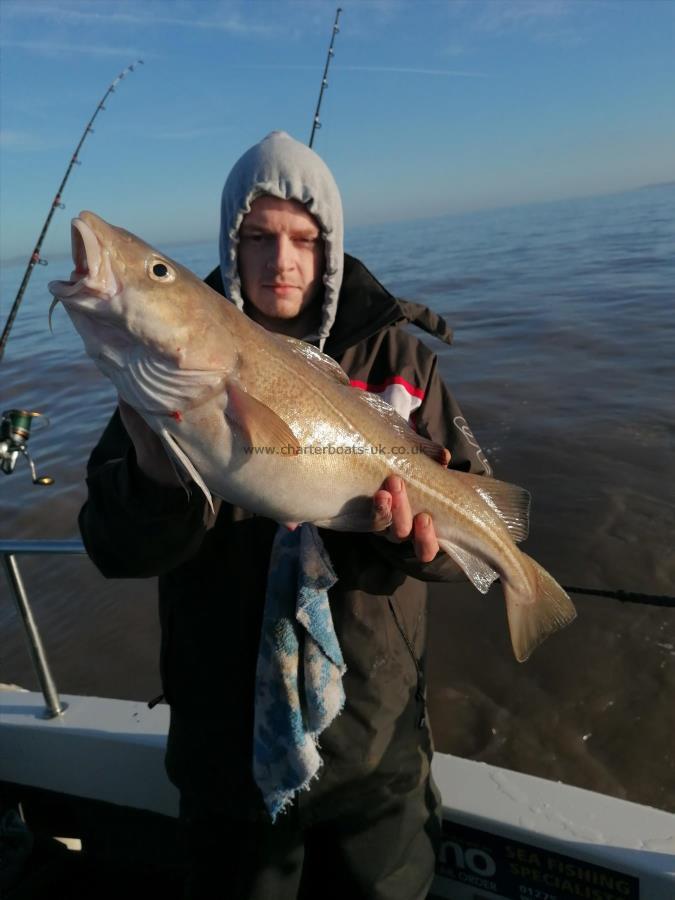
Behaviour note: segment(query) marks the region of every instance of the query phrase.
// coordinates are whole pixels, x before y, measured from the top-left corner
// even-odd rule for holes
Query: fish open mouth
[[[81,213],[79,217],[73,219],[71,225],[71,245],[74,268],[68,281],[51,281],[48,286],[51,293],[59,300],[73,299],[77,297],[94,296],[108,300],[118,292],[118,286],[111,268],[109,254],[103,247],[94,229],[84,217],[95,219],[92,213]]]

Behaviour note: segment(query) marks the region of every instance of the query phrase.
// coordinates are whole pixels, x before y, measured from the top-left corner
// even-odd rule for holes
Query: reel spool
[[[16,409],[11,409],[2,413],[0,421],[0,470],[7,475],[14,473],[19,454],[25,455],[31,470],[33,484],[40,486],[51,486],[55,480],[49,476],[38,476],[34,463],[26,446],[30,436],[32,423],[34,418],[42,417],[42,414],[36,411],[28,411]]]

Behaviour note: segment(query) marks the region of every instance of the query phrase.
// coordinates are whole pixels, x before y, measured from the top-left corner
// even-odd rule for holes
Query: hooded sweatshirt
[[[260,196],[269,195],[284,200],[295,200],[302,203],[318,222],[324,244],[325,262],[323,281],[325,290],[320,327],[317,335],[307,335],[304,339],[318,342],[319,349],[323,348],[335,319],[343,274],[343,218],[341,198],[333,176],[323,160],[312,150],[281,131],[274,131],[247,151],[233,167],[223,189],[221,205],[220,266],[224,294],[242,311],[244,304],[238,264],[239,232],[244,216],[250,212],[253,201]]]
[[[172,712],[166,761],[170,779],[185,793],[236,818],[266,815],[251,773],[255,677],[266,583],[276,523],[218,500],[212,516],[199,490],[186,497],[183,489],[159,486],[139,470],[131,442],[116,411],[88,462],[88,498],[78,520],[88,555],[108,578],[159,576],[162,686]],[[410,792],[430,777],[431,744],[426,717],[423,661],[426,623],[426,581],[455,581],[457,568],[443,553],[430,563],[419,562],[409,541],[394,545],[379,535],[320,531],[338,579],[328,596],[346,666],[344,711],[322,735],[323,768],[319,777],[300,798],[315,820],[367,810],[366,796]],[[357,259],[342,254],[342,217],[333,178],[317,156],[284,134],[274,133],[246,153],[235,166],[224,189],[220,266],[208,276],[206,284],[243,306],[236,260],[238,228],[253,198],[263,193],[304,202],[320,223],[326,249],[326,294],[320,331],[328,353],[341,364],[355,387],[378,393],[389,401],[425,435],[451,449],[453,467],[478,473],[490,472],[487,463],[457,404],[439,376],[435,354],[402,326],[412,322],[449,344],[450,330],[437,315],[414,303],[394,298]]]

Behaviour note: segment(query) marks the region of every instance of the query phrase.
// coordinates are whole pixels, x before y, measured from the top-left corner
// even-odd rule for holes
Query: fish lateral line
[[[407,419],[381,398],[352,385],[337,364],[293,339],[281,339],[250,320],[191,273],[125,230],[109,225],[91,213],[81,213],[83,225],[73,246],[75,273],[69,282],[50,282],[50,292],[60,298],[95,363],[162,440],[166,452],[186,490],[192,481],[214,514],[214,496],[291,527],[302,520],[336,530],[365,531],[374,529],[373,496],[391,474],[399,477],[408,489],[413,515],[423,512],[434,517],[439,546],[458,562],[478,590],[485,590],[500,575],[515,657],[523,661],[546,635],[572,620],[575,613],[569,597],[554,579],[514,544],[527,536],[529,495],[513,486],[453,470],[440,476],[437,462],[447,463],[447,450],[411,430]],[[243,444],[264,448],[298,448],[304,459],[281,467],[275,459],[248,465]],[[113,304],[103,304],[93,288],[80,297],[87,270],[117,287],[123,296]],[[352,458],[325,462],[303,453],[310,443],[323,451],[337,445],[371,448]],[[151,277],[146,265],[151,253],[176,269],[167,285],[156,283],[164,277],[164,266]]]

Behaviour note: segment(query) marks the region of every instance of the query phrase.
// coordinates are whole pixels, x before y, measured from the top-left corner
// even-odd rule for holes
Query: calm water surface
[[[527,487],[533,494],[532,526],[526,549],[565,584],[675,595],[675,184],[617,195],[356,230],[346,243],[395,294],[423,301],[445,316],[456,333],[453,348],[426,338],[440,356],[441,370],[501,478]],[[432,588],[429,667],[432,722],[438,749],[540,775],[675,811],[675,610],[589,597],[575,598],[580,617],[568,630],[548,640],[524,666],[512,658],[499,586],[483,597],[471,588]],[[50,428],[34,434],[30,445],[41,469],[58,480],[52,489],[33,488],[23,463],[12,478],[0,477],[0,538],[70,538],[78,536],[76,518],[84,496],[83,475],[87,457],[114,406],[114,391],[84,355],[80,341],[62,310],[55,312],[53,336],[47,328],[48,279],[65,277],[71,269],[65,258],[35,272],[1,366],[0,407],[39,409],[50,418]],[[27,559],[22,566],[60,691],[147,700],[159,693],[155,581],[105,581],[86,559],[53,558],[40,565]],[[0,579],[1,681],[37,688],[5,581]],[[203,276],[216,262],[215,242],[166,248],[167,252]],[[24,267],[9,265],[2,271],[0,321],[4,324]]]

